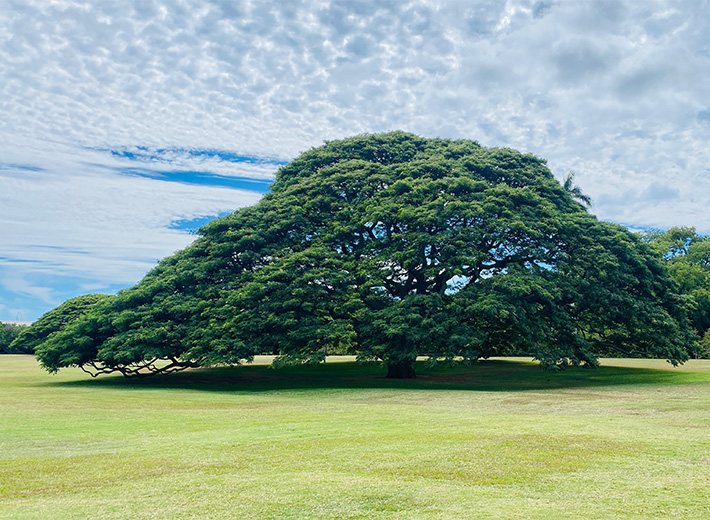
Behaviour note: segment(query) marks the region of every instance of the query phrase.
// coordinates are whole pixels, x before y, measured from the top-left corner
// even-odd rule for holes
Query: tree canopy
[[[276,363],[318,363],[330,352],[353,352],[361,359],[384,361],[390,377],[411,377],[416,356],[428,356],[431,360],[476,359],[512,353],[527,352],[549,367],[577,364],[596,365],[599,353],[613,349],[630,356],[664,357],[674,363],[685,361],[690,337],[685,310],[661,262],[647,244],[621,226],[599,221],[587,212],[571,182],[563,188],[540,158],[509,149],[487,148],[468,140],[427,139],[396,131],[329,142],[307,152],[279,170],[270,192],[257,204],[204,225],[193,245],[163,260],[135,286],[98,303],[79,320],[55,334],[37,349],[39,361],[51,372],[66,366],[81,366],[97,372],[120,371],[126,375],[177,370],[188,367],[248,361],[261,352],[277,354]]]
[[[35,352],[36,348],[47,340],[50,335],[61,330],[74,322],[82,316],[94,305],[109,296],[101,294],[90,294],[76,297],[68,300],[43,315],[28,327],[24,328],[14,339],[10,346],[12,350],[30,353]]]

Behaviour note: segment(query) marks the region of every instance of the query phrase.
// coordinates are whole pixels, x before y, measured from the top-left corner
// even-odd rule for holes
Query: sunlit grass
[[[390,518],[435,519],[488,518],[513,519],[710,518],[707,491],[710,481],[710,361],[693,361],[678,369],[658,360],[607,360],[600,370],[575,369],[552,375],[523,360],[494,360],[467,367],[429,371],[420,366],[417,381],[384,380],[381,367],[329,362],[316,367],[273,370],[263,365],[193,371],[139,381],[110,376],[91,380],[80,371],[62,371],[57,377],[43,373],[29,356],[0,356],[0,518]]]

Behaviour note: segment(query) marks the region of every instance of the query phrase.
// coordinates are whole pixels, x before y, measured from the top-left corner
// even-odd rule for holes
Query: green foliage
[[[97,303],[107,298],[107,295],[97,294],[90,294],[76,297],[68,300],[54,309],[47,312],[15,338],[11,345],[12,349],[17,352],[34,353],[51,335],[64,329],[75,322]]]
[[[622,227],[597,221],[573,197],[575,189],[559,185],[541,159],[509,149],[483,148],[473,141],[432,139],[396,132],[348,138],[308,151],[279,171],[271,192],[258,204],[207,224],[190,247],[164,260],[137,285],[98,305],[82,319],[50,339],[38,356],[50,371],[65,366],[91,367],[98,372],[118,370],[127,375],[249,360],[258,353],[276,353],[276,364],[318,363],[330,352],[353,352],[364,360],[384,360],[393,376],[411,376],[415,357],[427,354],[432,360],[475,359],[514,352],[528,352],[549,367],[596,363],[597,354],[614,348],[629,355],[664,357],[675,363],[686,360],[687,329],[682,307],[677,302],[663,268],[648,247]]]
[[[672,227],[666,231],[652,230],[645,233],[642,238],[650,244],[658,256],[664,259],[671,279],[675,282],[679,292],[686,298],[686,304],[692,325],[698,336],[703,338],[699,351],[694,354],[704,357],[709,357],[707,333],[710,328],[710,237],[698,234],[693,227]]]
[[[706,359],[710,359],[710,330],[706,330],[702,338],[699,343],[698,357]]]
[[[31,349],[24,348],[13,345],[13,341],[28,327],[24,325],[9,323],[4,323],[0,322],[0,354],[31,354],[35,352]]]

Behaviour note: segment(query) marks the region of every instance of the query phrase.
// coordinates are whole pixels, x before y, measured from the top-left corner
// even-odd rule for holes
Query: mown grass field
[[[0,519],[175,519],[262,518],[485,519],[710,519],[710,361],[693,361],[678,370],[659,360],[606,360],[600,370],[575,369],[552,375],[523,360],[492,360],[470,367],[424,371],[416,381],[385,381],[380,367],[330,362],[314,368],[270,369],[261,365],[196,371],[146,380],[127,380],[119,376],[92,379],[75,369],[48,376],[29,356],[0,356]]]

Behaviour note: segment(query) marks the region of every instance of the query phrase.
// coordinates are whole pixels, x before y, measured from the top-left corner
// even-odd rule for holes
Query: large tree
[[[205,225],[193,245],[162,261],[138,285],[98,304],[83,318],[38,348],[38,358],[50,370],[72,365],[132,374],[249,360],[257,353],[275,353],[277,362],[319,363],[332,350],[356,352],[361,359],[380,359],[387,365],[389,377],[413,377],[415,357],[474,359],[513,352],[529,352],[549,368],[571,363],[595,365],[598,352],[614,348],[628,355],[664,357],[675,363],[686,360],[687,322],[662,265],[643,242],[620,226],[598,221],[556,181],[541,159],[509,149],[486,148],[467,140],[426,139],[400,132],[337,140],[303,154],[279,171],[270,192],[257,204]]]

